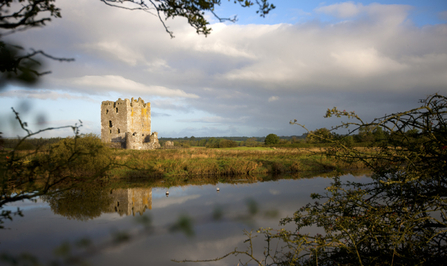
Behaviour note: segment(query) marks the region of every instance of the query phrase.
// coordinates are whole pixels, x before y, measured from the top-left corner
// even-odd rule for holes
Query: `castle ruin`
[[[120,97],[116,102],[108,101],[103,101],[101,105],[101,140],[105,143],[110,143],[112,147],[130,149],[144,150],[151,149],[155,149],[160,147],[158,140],[158,136],[157,132],[151,133],[151,117],[150,102],[146,103],[139,97],[137,101],[134,98],[122,100]]]

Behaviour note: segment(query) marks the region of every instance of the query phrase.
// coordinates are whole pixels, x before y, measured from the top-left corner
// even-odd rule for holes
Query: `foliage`
[[[307,142],[310,143],[326,143],[330,142],[333,137],[331,131],[325,128],[321,128],[319,129],[314,130],[316,131],[311,131],[307,134],[306,139]]]
[[[257,140],[256,139],[256,138],[252,137],[253,138],[248,138],[245,142],[245,146],[250,147],[254,147],[259,146],[260,142],[259,144]]]
[[[210,13],[221,22],[228,21],[234,22],[237,21],[237,17],[229,18],[220,18],[215,12],[216,8],[221,5],[221,0],[195,1],[197,0],[162,0],[156,1],[134,0],[125,0],[121,1],[109,0],[100,0],[107,5],[131,10],[139,10],[153,14],[156,14],[165,28],[166,32],[172,37],[174,37],[173,32],[169,30],[164,21],[170,18],[182,17],[187,19],[189,25],[195,29],[198,34],[203,34],[206,36],[211,33],[211,28],[208,27],[209,23],[207,19],[208,12]],[[275,6],[267,1],[269,0],[258,0],[254,1],[248,0],[231,0],[243,7],[250,7],[255,4],[259,6],[257,12],[261,17],[265,17]]]
[[[315,198],[327,200],[322,204],[315,202],[296,212],[293,217],[282,220],[282,224],[295,222],[297,232],[305,226],[314,225],[325,228],[325,235],[312,237],[296,235],[309,241],[308,247],[313,247],[321,252],[312,256],[323,264],[335,261],[338,264],[362,264],[366,265],[379,264],[401,265],[416,264],[441,264],[446,258],[447,222],[446,211],[447,179],[447,149],[446,121],[447,115],[447,97],[439,95],[432,95],[421,101],[422,106],[408,111],[389,115],[376,119],[370,123],[365,123],[355,115],[357,122],[343,124],[342,126],[356,125],[356,131],[364,128],[375,129],[381,127],[394,134],[400,135],[379,144],[374,153],[364,153],[337,143],[328,153],[332,156],[350,161],[361,160],[374,172],[371,183],[367,184],[355,183],[343,185],[337,178],[325,196],[314,195]],[[328,110],[327,117],[346,115],[337,110]],[[415,128],[420,132],[415,139],[404,133]]]
[[[223,138],[219,139],[213,138],[211,138],[207,140],[205,144],[207,148],[226,148],[237,147],[238,145],[239,144],[235,141],[230,139],[225,139]]]
[[[61,17],[59,8],[54,5],[55,0],[3,0],[0,5],[0,9],[2,14],[0,18],[0,28],[12,31],[22,31],[31,28],[44,26],[46,22],[51,21],[51,17]],[[11,13],[9,13],[12,8],[17,8]]]
[[[92,180],[96,180],[106,175],[107,169],[108,171],[113,163],[108,156],[108,150],[102,144],[98,138],[92,135],[79,135],[79,129],[82,125],[69,126],[56,128],[47,128],[36,132],[32,132],[27,128],[27,124],[21,121],[18,113],[13,110],[21,127],[27,135],[19,140],[16,147],[19,147],[29,139],[44,131],[55,130],[68,127],[72,128],[75,135],[73,138],[69,138],[51,146],[50,150],[42,151],[38,145],[34,150],[29,151],[5,150],[0,150],[0,211],[5,204],[26,199],[33,199],[38,196],[56,194],[72,188],[81,183],[85,184]],[[2,210],[0,217],[0,226],[4,219],[12,219],[12,215],[16,214],[21,215],[21,211],[13,212]]]
[[[359,132],[356,137],[357,141],[360,142],[365,142],[369,143],[373,142],[375,138],[374,139],[373,130],[376,129],[372,126],[363,126],[359,128],[358,132]]]
[[[109,155],[109,149],[103,144],[98,136],[91,134],[86,134],[73,137],[68,137],[51,146],[47,152],[37,155],[35,159],[31,162],[40,165],[49,165],[54,164],[59,166],[57,170],[59,174],[71,175],[73,177],[77,177],[86,178],[99,173],[104,175],[112,161]]]
[[[0,4],[0,29],[3,30],[0,35],[0,73],[3,73],[0,80],[0,89],[5,85],[6,81],[14,80],[30,84],[35,83],[39,77],[50,72],[41,72],[41,63],[37,57],[41,56],[60,61],[73,61],[73,59],[61,58],[57,58],[47,54],[40,50],[25,51],[23,47],[16,44],[8,43],[1,40],[5,35],[9,35],[18,31],[23,31],[32,28],[45,26],[47,22],[51,22],[51,18],[61,18],[60,8],[56,7],[53,0],[3,0]]]
[[[218,148],[218,146],[219,140],[213,137],[211,138],[209,138],[206,142],[206,144],[205,144],[207,148]]]
[[[378,126],[380,127],[376,127],[373,131],[374,139],[376,142],[384,141],[388,137],[387,134],[389,132],[385,132],[382,127]]]
[[[219,142],[219,148],[226,148],[237,147],[238,145],[236,141],[224,139],[221,139]]]
[[[278,144],[280,140],[280,139],[276,134],[270,133],[272,134],[267,135],[264,141],[265,144],[267,145],[274,144]]]
[[[345,116],[356,119],[354,122],[342,123],[340,127],[355,126],[354,132],[364,128],[374,129],[381,127],[390,132],[389,137],[375,146],[374,150],[363,150],[350,147],[339,139],[329,139],[333,144],[327,155],[349,162],[362,161],[374,172],[369,183],[354,182],[345,184],[337,177],[324,195],[313,194],[314,203],[310,203],[295,212],[292,217],[283,218],[280,222],[282,226],[294,224],[294,230],[262,228],[257,232],[265,236],[267,242],[266,257],[260,264],[271,265],[443,265],[447,257],[447,175],[447,97],[435,94],[421,100],[422,106],[408,111],[396,113],[375,119],[369,123],[365,123],[353,112],[340,111],[335,108],[328,110],[326,117],[337,116]],[[313,235],[302,233],[308,227],[321,228],[325,233]],[[275,240],[278,248],[271,248]],[[405,133],[411,130],[413,135]]]
[[[283,145],[287,145],[291,144],[291,141],[284,139],[280,139],[278,143],[278,144]]]

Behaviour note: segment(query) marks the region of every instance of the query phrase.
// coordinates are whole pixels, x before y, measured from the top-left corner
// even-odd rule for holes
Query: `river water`
[[[324,188],[330,185],[331,178],[315,177],[310,179],[281,179],[273,181],[252,183],[242,180],[237,184],[220,183],[211,185],[189,185],[166,188],[155,187],[115,189],[100,193],[80,194],[73,193],[57,199],[48,198],[39,198],[35,201],[17,202],[3,208],[11,210],[23,209],[24,217],[14,216],[12,221],[5,221],[5,229],[0,229],[0,253],[17,255],[25,252],[37,257],[40,261],[47,262],[57,258],[53,250],[67,242],[72,246],[81,239],[88,239],[94,244],[86,249],[71,249],[92,265],[179,265],[171,259],[184,260],[212,259],[233,251],[237,246],[241,251],[246,249],[244,230],[255,230],[260,227],[280,228],[278,222],[280,218],[292,215],[294,211],[311,201],[310,193],[324,193]],[[237,265],[239,259],[246,261],[242,255],[235,257],[229,257],[221,261],[211,263],[207,262],[201,265]],[[120,231],[132,236],[130,240],[117,245],[111,245],[111,240]],[[255,245],[255,255],[261,257],[265,244],[262,240],[262,236],[258,236]],[[180,220],[191,223],[191,227],[185,226],[180,228],[191,228],[193,232],[172,230]],[[144,231],[140,221],[143,216],[150,221],[151,231]],[[341,180],[358,181],[363,178],[345,174]],[[183,263],[182,265],[197,265],[197,263]],[[101,247],[95,250],[92,246]]]

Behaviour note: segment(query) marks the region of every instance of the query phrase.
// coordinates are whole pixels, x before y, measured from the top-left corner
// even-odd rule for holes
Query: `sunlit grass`
[[[266,174],[295,173],[309,171],[332,171],[338,169],[360,169],[365,166],[360,163],[347,164],[333,159],[329,159],[323,154],[324,150],[319,148],[313,149],[299,148],[301,149],[285,149],[266,147],[237,147],[239,148],[211,149],[202,148],[146,150],[142,151],[132,150],[112,150],[112,156],[120,166],[111,171],[111,176],[116,178],[125,177],[137,178],[140,177],[149,177],[168,178],[195,176],[232,176]]]

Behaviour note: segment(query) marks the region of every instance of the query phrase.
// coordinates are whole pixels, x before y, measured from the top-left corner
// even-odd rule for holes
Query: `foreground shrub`
[[[361,161],[373,171],[370,183],[353,182],[344,184],[336,177],[325,195],[312,194],[312,198],[318,201],[308,204],[297,211],[290,217],[280,220],[281,225],[294,225],[294,230],[262,228],[256,232],[265,236],[267,248],[263,258],[255,258],[253,254],[252,235],[247,233],[249,248],[245,251],[236,250],[216,260],[221,259],[231,254],[235,255],[244,254],[248,256],[247,263],[254,261],[258,265],[444,265],[447,258],[447,115],[447,97],[439,95],[432,95],[421,101],[422,106],[408,111],[388,115],[374,120],[370,123],[365,123],[353,112],[340,111],[335,108],[327,111],[327,116],[345,116],[356,119],[355,122],[342,124],[341,127],[355,126],[354,132],[363,127],[375,128],[382,127],[391,132],[389,140],[380,139],[380,144],[372,145],[377,148],[373,151],[352,148],[344,141],[328,138],[334,146],[327,151],[328,156],[349,162]],[[320,228],[325,233],[314,235],[303,233],[310,226]],[[405,133],[411,130],[418,132],[411,135]]]
[[[21,210],[14,211],[4,210],[3,205],[13,202],[26,199],[33,199],[38,196],[47,195],[54,195],[75,188],[80,184],[84,185],[105,176],[112,165],[112,161],[108,156],[109,150],[103,145],[98,137],[93,135],[79,135],[79,128],[83,125],[66,126],[55,128],[47,128],[36,132],[32,132],[27,128],[27,124],[21,120],[18,113],[13,109],[17,119],[21,127],[26,133],[25,137],[18,138],[15,146],[19,147],[35,136],[42,132],[65,128],[69,128],[73,129],[74,137],[64,139],[44,149],[41,144],[37,145],[34,150],[22,151],[0,149],[0,229],[4,219],[12,219],[12,215],[21,215]]]
[[[68,137],[51,146],[47,154],[39,157],[38,163],[43,164],[54,164],[61,165],[60,170],[75,176],[85,176],[104,175],[105,171],[111,163],[111,158],[109,157],[110,151],[101,141],[99,137],[93,134],[84,135],[72,137]]]

